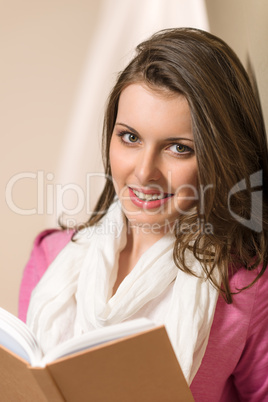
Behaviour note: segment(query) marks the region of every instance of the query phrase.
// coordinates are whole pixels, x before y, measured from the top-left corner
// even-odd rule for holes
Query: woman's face
[[[122,91],[119,101],[118,112],[110,146],[110,163],[115,190],[121,202],[125,215],[132,224],[149,226],[151,230],[162,230],[172,224],[181,214],[185,214],[189,208],[197,201],[197,163],[194,148],[194,142],[191,123],[190,109],[186,100],[182,95],[151,90],[144,84],[131,84]]]

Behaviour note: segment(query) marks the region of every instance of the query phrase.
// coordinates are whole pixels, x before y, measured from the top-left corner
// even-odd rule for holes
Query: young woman
[[[106,184],[93,214],[84,228],[76,232],[71,242],[67,231],[45,232],[38,237],[30,260],[25,270],[20,297],[20,316],[24,319],[32,290],[39,281],[32,295],[27,321],[38,337],[45,350],[64,340],[99,327],[139,317],[147,317],[158,323],[165,324],[184,373],[196,401],[268,400],[268,321],[267,218],[267,197],[268,157],[264,125],[260,108],[245,71],[234,53],[224,42],[208,33],[194,29],[181,28],[161,31],[138,46],[136,56],[119,76],[108,101],[103,131]]]

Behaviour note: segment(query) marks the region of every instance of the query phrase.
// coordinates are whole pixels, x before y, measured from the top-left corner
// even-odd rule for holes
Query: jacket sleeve
[[[235,386],[236,386],[240,399],[238,400],[249,401],[268,401],[268,295],[268,267],[265,272],[255,285],[259,288],[256,293],[253,307],[251,317],[246,344],[242,355],[234,373],[233,372]]]
[[[74,231],[64,231],[62,230],[52,229],[50,230],[46,230],[40,233],[36,238],[34,242],[32,251],[28,262],[24,270],[19,293],[19,297],[18,316],[22,321],[26,322],[26,317],[32,291],[39,281],[51,263],[70,240]]]

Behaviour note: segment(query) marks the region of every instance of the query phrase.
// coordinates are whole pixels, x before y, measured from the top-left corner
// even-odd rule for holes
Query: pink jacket
[[[230,305],[226,304],[222,297],[219,297],[207,348],[201,365],[190,387],[196,402],[229,402],[240,401],[263,402],[268,401],[268,268],[265,273],[253,287],[234,296],[234,302]],[[44,231],[36,238],[30,259],[25,269],[21,284],[19,302],[19,317],[25,322],[29,302],[32,291],[50,264],[61,250],[70,240],[72,232],[53,230]],[[231,287],[234,291],[249,284],[257,273],[247,271],[242,268],[231,278]]]

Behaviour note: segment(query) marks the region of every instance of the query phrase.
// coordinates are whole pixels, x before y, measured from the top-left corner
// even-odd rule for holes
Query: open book
[[[1,401],[30,401],[41,402],[74,401],[132,402],[194,401],[179,365],[164,326],[156,326],[150,321],[146,319],[138,319],[99,329],[67,341],[52,349],[44,356],[34,335],[24,323],[0,307],[0,389]]]

